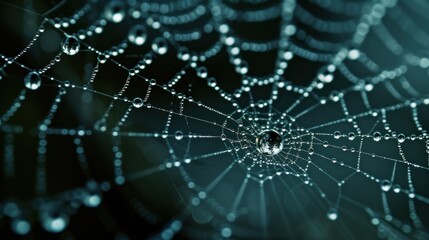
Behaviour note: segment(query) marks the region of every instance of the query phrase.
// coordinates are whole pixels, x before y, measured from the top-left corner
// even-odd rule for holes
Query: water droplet
[[[226,238],[230,238],[232,236],[232,232],[231,228],[227,227],[226,227],[222,229],[221,232],[222,237]]]
[[[348,54],[348,58],[352,60],[355,60],[360,57],[360,51],[356,49],[353,49],[349,51]]]
[[[217,84],[217,82],[215,78],[212,77],[208,79],[207,82],[210,87],[215,87]]]
[[[231,222],[235,221],[236,219],[236,214],[234,213],[229,213],[227,216],[227,220]]]
[[[102,196],[100,191],[99,186],[95,181],[89,181],[87,184],[86,188],[84,189],[85,193],[83,197],[82,201],[84,205],[91,208],[96,207],[100,204],[102,200]]]
[[[168,137],[168,131],[164,130],[166,131],[163,131],[161,136],[163,137],[161,138],[165,138],[164,139]]]
[[[374,225],[378,225],[380,222],[378,218],[373,218],[371,221],[372,224]]]
[[[183,132],[181,131],[176,131],[175,135],[175,139],[178,140],[184,139],[183,138]]]
[[[106,62],[107,60],[107,59],[106,55],[102,54],[99,54],[97,57],[98,62],[102,64]]]
[[[340,96],[338,92],[334,91],[333,91],[330,96],[330,99],[334,102],[338,102],[340,98]]]
[[[207,68],[203,67],[199,67],[198,69],[197,67],[197,73],[198,77],[202,78],[206,78],[208,74],[207,72]]]
[[[242,60],[242,62],[238,67],[238,72],[242,74],[246,74],[248,71],[248,64]]]
[[[256,140],[256,144],[257,150],[261,153],[269,155],[275,155],[279,153],[283,148],[283,140],[281,136],[277,131],[273,130],[264,130],[257,136]]]
[[[338,212],[336,208],[330,208],[327,213],[327,215],[328,219],[333,221],[337,219],[338,217]]]
[[[398,138],[398,141],[399,143],[403,143],[404,142],[406,138],[404,134],[399,134],[397,140]]]
[[[323,147],[328,147],[329,145],[330,144],[326,141],[323,142]]]
[[[374,86],[372,84],[368,83],[367,85],[366,83],[364,90],[365,88],[365,91],[369,92],[373,90],[374,88]]]
[[[168,46],[167,42],[164,38],[160,37],[158,37],[153,41],[152,48],[153,51],[158,54],[161,55],[165,54],[168,50]]]
[[[40,220],[43,228],[47,231],[53,233],[58,233],[64,230],[67,226],[69,222],[69,218],[67,214],[58,210],[48,209],[49,210],[42,211],[40,214]]]
[[[25,87],[31,90],[35,90],[39,88],[41,85],[41,79],[40,74],[34,71],[29,73],[28,73],[24,79],[24,81]]]
[[[388,180],[382,180],[380,184],[382,190],[386,192],[390,190],[391,186],[391,182]]]
[[[146,28],[142,25],[139,24],[131,28],[128,35],[128,40],[132,43],[139,46],[144,44],[146,41],[147,37],[147,33]]]
[[[84,197],[83,202],[83,204],[86,206],[91,208],[99,206],[99,203],[100,205],[102,199],[101,198],[100,194],[96,193],[89,193]]]
[[[339,139],[341,137],[341,133],[339,131],[335,131],[334,133],[334,137],[335,139]]]
[[[399,193],[401,189],[399,185],[397,184],[396,184],[392,186],[393,190],[395,193]]]
[[[356,136],[355,133],[351,132],[348,134],[348,139],[352,141],[353,140],[354,140]]]
[[[133,105],[135,108],[139,108],[143,106],[143,100],[141,98],[137,97],[135,99],[134,97],[133,104]]]
[[[119,1],[115,0],[117,1],[112,1],[106,5],[105,12],[105,16],[107,20],[111,22],[118,23],[122,21],[125,16],[125,6],[123,2]]]
[[[107,130],[107,126],[105,121],[97,121],[94,126],[95,130],[99,131],[100,132],[105,132]]]
[[[309,155],[313,155],[314,154],[314,150],[311,146],[308,150]]]
[[[61,44],[62,51],[66,54],[69,55],[74,55],[79,52],[80,47],[80,43],[78,39],[74,36],[66,36],[63,40]]]
[[[380,132],[376,131],[378,132],[374,132],[373,135],[373,140],[377,142],[381,140],[382,136]]]
[[[143,59],[144,62],[149,65],[150,64],[152,63],[153,59],[152,55],[151,53],[147,53],[147,55],[146,53]]]
[[[3,208],[3,213],[7,216],[11,218],[17,217],[20,213],[21,211],[17,204],[14,202],[5,202]]]
[[[31,229],[31,225],[29,221],[25,218],[21,217],[17,217],[17,218],[12,219],[10,225],[11,223],[11,227],[12,231],[19,235],[26,235]]]
[[[185,61],[189,60],[190,56],[189,50],[186,48],[182,47],[178,49],[178,52],[177,57],[182,60]]]

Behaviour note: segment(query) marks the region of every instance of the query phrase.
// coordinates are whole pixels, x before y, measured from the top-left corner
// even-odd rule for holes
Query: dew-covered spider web
[[[0,227],[2,236],[13,239],[18,237],[76,239],[97,236],[107,239],[372,239],[429,239],[429,138],[427,131],[429,124],[429,2],[417,0],[370,0],[366,1],[338,0],[277,1],[257,0],[103,1],[1,1],[0,96],[0,144],[1,164]]]

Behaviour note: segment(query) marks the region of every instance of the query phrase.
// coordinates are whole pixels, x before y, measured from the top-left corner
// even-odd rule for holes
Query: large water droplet
[[[61,44],[62,51],[66,54],[69,55],[74,55],[79,52],[80,47],[80,43],[78,39],[74,36],[66,36],[63,40]]]
[[[92,207],[90,208],[96,207],[101,203],[101,199],[102,200],[100,195],[96,193],[89,193],[84,197],[83,202],[83,204],[88,207]]]
[[[69,218],[67,214],[63,212],[58,209],[49,209],[42,211],[40,214],[40,220],[43,228],[47,231],[53,233],[57,233],[63,231],[67,226],[69,222]]]
[[[222,229],[221,232],[222,237],[226,238],[230,238],[232,234],[232,232],[231,228],[227,227],[226,227]]]
[[[183,132],[178,130],[179,131],[176,131],[175,135],[175,139],[178,140],[184,139],[183,138]]]
[[[339,131],[335,131],[334,133],[334,137],[335,139],[339,139],[341,137],[341,133]]]
[[[395,193],[399,193],[401,190],[400,185],[396,184],[392,186],[393,190]]]
[[[184,61],[185,61],[189,60],[190,56],[189,50],[186,48],[182,47],[178,49],[178,53],[177,54],[178,58]]]
[[[404,134],[399,134],[397,140],[398,138],[398,141],[399,143],[403,143],[404,142],[406,138]]]
[[[147,33],[146,28],[142,25],[136,25],[130,29],[128,36],[128,40],[132,43],[139,46],[144,44],[146,41],[147,37]]]
[[[199,67],[198,69],[197,67],[196,73],[197,71],[197,76],[201,78],[206,78],[208,74],[207,69],[208,68],[203,67]]]
[[[168,131],[166,130],[164,130],[161,135],[162,138],[166,139],[168,136]]]
[[[85,192],[83,196],[82,203],[86,206],[91,208],[99,206],[102,200],[102,196],[98,185],[95,181],[89,181],[85,190]]]
[[[133,104],[133,105],[135,108],[139,108],[143,106],[143,100],[141,98],[137,97],[135,99],[134,97]]]
[[[381,185],[381,189],[386,192],[390,190],[392,185],[391,186],[391,182],[388,180],[382,180],[380,184]]]
[[[256,139],[256,144],[257,150],[261,153],[269,155],[275,155],[279,153],[283,148],[283,140],[281,136],[277,131],[273,130],[265,130],[260,133]]]
[[[107,60],[107,59],[106,55],[102,54],[99,54],[97,57],[98,62],[102,64],[104,64]]]
[[[125,15],[125,6],[123,2],[119,1],[112,1],[106,5],[105,12],[105,16],[107,20],[111,22],[118,23],[122,21],[124,19]]]
[[[354,140],[356,136],[354,132],[350,132],[348,135],[348,139],[352,141],[353,140]]]
[[[156,53],[160,55],[161,55],[165,54],[168,50],[168,46],[167,42],[164,38],[160,37],[159,37],[155,39],[152,45],[152,50]]]
[[[39,88],[41,85],[41,78],[39,74],[39,73],[33,71],[33,72],[28,73],[24,79],[24,81],[25,87],[31,90],[35,90]]]
[[[328,219],[333,221],[337,219],[338,217],[338,212],[336,208],[330,208],[327,213],[327,217]]]
[[[373,140],[377,142],[381,140],[382,136],[380,132],[376,131],[378,132],[374,132],[373,135]]]
[[[207,80],[207,84],[211,87],[215,87],[217,84],[217,82],[215,78],[212,77]]]
[[[11,227],[12,231],[19,235],[26,235],[31,229],[31,225],[29,221],[25,218],[21,217],[17,217],[17,218],[12,219],[10,225],[11,223]]]
[[[95,130],[96,130],[100,132],[105,132],[107,130],[107,126],[105,121],[102,121],[101,120],[97,121],[94,125]]]
[[[20,213],[21,211],[17,204],[14,202],[5,202],[3,206],[3,213],[7,216],[11,218],[17,217]]]

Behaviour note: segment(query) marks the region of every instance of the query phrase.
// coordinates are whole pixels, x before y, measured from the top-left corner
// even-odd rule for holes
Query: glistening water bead
[[[175,135],[175,139],[178,140],[184,139],[183,138],[183,132],[179,130],[177,131],[176,131]]]
[[[122,21],[124,19],[125,15],[125,5],[123,2],[119,1],[112,1],[107,4],[105,9],[105,13],[104,13],[107,20],[114,23],[118,23]]]
[[[333,221],[337,219],[338,217],[338,212],[336,208],[330,208],[327,213],[327,217],[328,219]]]
[[[260,133],[256,139],[256,144],[257,150],[261,153],[269,155],[275,155],[279,153],[283,148],[283,141],[282,137],[277,131],[273,130],[265,130]]]
[[[143,100],[141,98],[137,97],[133,100],[133,105],[135,108],[139,108],[143,106]]]
[[[374,132],[373,135],[373,140],[377,142],[381,140],[382,136],[380,132],[376,131],[378,132]]]
[[[74,36],[67,36],[62,42],[61,44],[62,50],[65,54],[70,55],[74,55],[79,52],[80,47],[80,43],[78,39]]]
[[[392,186],[391,182],[388,180],[382,180],[380,184],[381,185],[381,189],[385,192],[389,191]]]
[[[68,217],[65,213],[61,212],[54,212],[49,211],[41,213],[40,218],[41,223],[43,228],[47,231],[53,233],[58,233],[64,230],[67,226],[69,222],[69,218]]]
[[[132,43],[138,46],[143,45],[146,41],[147,37],[147,33],[146,28],[142,25],[137,25],[130,29],[128,36],[128,40]]]
[[[10,224],[11,226],[11,228],[16,234],[21,235],[26,235],[31,229],[31,225],[29,221],[21,216],[19,216],[17,217],[12,219]]]
[[[41,79],[40,74],[34,71],[29,73],[28,73],[24,79],[24,83],[25,87],[31,90],[35,90],[39,88],[41,85]]]
[[[152,44],[152,50],[156,53],[160,55],[164,55],[168,50],[168,46],[167,42],[164,38],[160,37],[157,37]]]

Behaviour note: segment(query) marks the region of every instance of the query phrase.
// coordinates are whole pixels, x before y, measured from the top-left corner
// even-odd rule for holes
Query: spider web
[[[75,234],[69,226],[75,215],[82,207],[103,208],[104,198],[115,192],[121,192],[134,212],[149,226],[157,226],[141,234],[155,239],[188,238],[352,238],[427,239],[429,193],[426,184],[429,169],[428,108],[429,103],[427,78],[428,58],[427,3],[419,1],[293,1],[209,1],[186,0],[167,2],[113,1],[61,2],[41,15],[25,4],[23,23],[30,39],[18,53],[3,47],[1,53],[1,131],[3,151],[1,217],[17,235],[28,235],[40,224],[45,231],[66,236]],[[277,131],[283,140],[283,149],[276,155],[263,154],[258,149],[256,138],[265,130]],[[120,228],[109,225],[118,236],[127,235]]]

